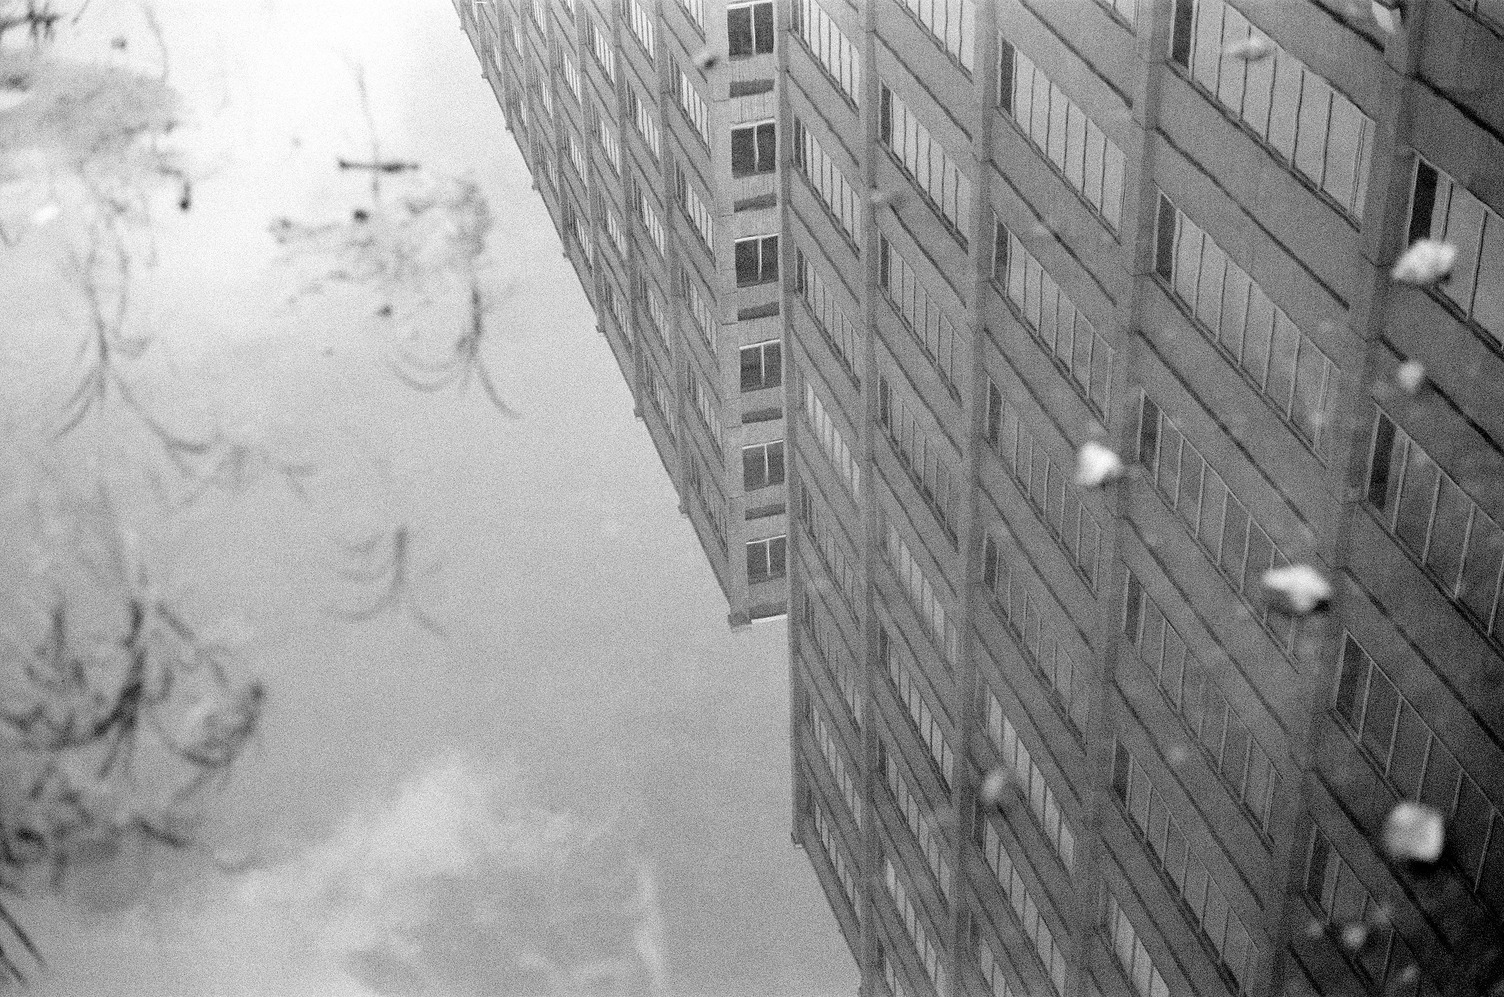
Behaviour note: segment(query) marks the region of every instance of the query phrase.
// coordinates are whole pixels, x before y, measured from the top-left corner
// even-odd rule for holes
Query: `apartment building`
[[[789,401],[793,824],[863,975],[863,993],[1011,995],[1498,994],[1504,855],[1500,592],[1504,354],[1504,8],[1497,3],[1351,4],[1329,0],[790,0],[776,9],[786,170],[783,205]],[[1398,799],[1422,799],[1447,815],[1449,846],[1437,870],[1417,870],[1387,857],[1380,842],[1384,817]],[[1292,563],[1314,564],[1336,587],[1329,613],[1298,619],[1270,611],[1259,589],[1263,571]],[[1390,266],[1419,237],[1445,238],[1460,250],[1453,278],[1432,288],[1392,283]],[[1089,491],[1072,482],[1076,451],[1090,439],[1111,445],[1129,467],[1120,483]],[[1422,363],[1428,383],[1412,395],[1394,377],[1402,361]],[[999,806],[978,802],[986,773],[1010,774]]]
[[[727,598],[732,627],[786,613],[786,475],[778,185],[776,64],[769,4],[656,3],[651,0],[455,0],[456,9],[574,267],[670,478]],[[700,54],[718,53],[713,67]]]
[[[801,0],[456,4],[738,621],[781,608],[786,567],[790,618],[792,823],[871,994],[1035,997],[1504,993],[1498,943],[1504,906],[1504,621],[1499,612],[1504,536],[1504,5],[1494,0]],[[1397,862],[1381,845],[1384,817],[1400,799],[1424,800],[1447,816],[1448,849],[1434,869]],[[1335,586],[1327,612],[1297,619],[1271,610],[1259,586],[1264,570],[1310,563]],[[1459,249],[1451,279],[1428,287],[1394,283],[1389,272],[1406,245],[1430,236]],[[1121,454],[1128,473],[1101,490],[1074,483],[1075,452],[1094,439]],[[979,789],[996,772],[1009,774],[998,801]]]

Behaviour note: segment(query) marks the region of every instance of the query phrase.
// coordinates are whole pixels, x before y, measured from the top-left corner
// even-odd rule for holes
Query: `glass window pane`
[[[1331,115],[1326,154],[1325,174],[1321,187],[1347,209],[1353,207],[1355,184],[1361,149],[1363,115],[1351,101],[1341,94],[1333,92]]]
[[[1220,557],[1222,530],[1225,500],[1227,495],[1225,485],[1217,473],[1209,467],[1205,470],[1203,500],[1197,536],[1214,558]]]
[[[1246,274],[1232,261],[1228,259],[1223,284],[1222,310],[1218,323],[1211,327],[1218,329],[1220,342],[1236,359],[1241,357],[1250,282]]]
[[[1243,120],[1260,136],[1266,136],[1268,131],[1271,91],[1273,87],[1276,58],[1271,57],[1248,63],[1242,110]],[[1250,36],[1269,41],[1265,34],[1254,27]]]
[[[1477,277],[1477,287],[1472,308],[1472,317],[1499,341],[1504,342],[1504,218],[1489,212],[1484,230]]]
[[[1460,186],[1454,186],[1447,217],[1445,239],[1457,247],[1458,255],[1450,279],[1440,284],[1440,289],[1466,312],[1470,309],[1476,281],[1479,250],[1482,239],[1485,210],[1481,202]]]
[[[1387,762],[1398,712],[1399,696],[1392,683],[1381,672],[1374,670],[1371,674],[1362,739],[1363,743],[1383,765]]]
[[[1388,775],[1391,782],[1403,798],[1414,799],[1419,797],[1427,749],[1431,735],[1429,730],[1409,702],[1401,701],[1393,751]]]
[[[1294,381],[1296,360],[1301,336],[1298,330],[1282,310],[1275,309],[1275,319],[1271,343],[1265,391],[1274,403],[1277,411],[1283,416],[1288,413]]]
[[[1295,158],[1296,168],[1319,185],[1322,181],[1332,93],[1331,87],[1314,73],[1306,72],[1301,100]]]
[[[1196,303],[1196,292],[1202,253],[1203,233],[1187,216],[1181,215],[1176,251],[1175,292],[1185,304],[1194,310]]]
[[[1243,355],[1241,359],[1242,365],[1260,388],[1264,386],[1268,368],[1269,351],[1274,325],[1274,306],[1263,292],[1255,286],[1251,286],[1249,294],[1248,314],[1245,332]]]
[[[1473,502],[1444,474],[1440,479],[1436,508],[1426,555],[1426,564],[1437,576],[1449,594],[1455,593],[1461,570],[1464,542]]]
[[[1217,92],[1218,100],[1236,113],[1241,107],[1247,61],[1238,59],[1223,59]],[[1225,15],[1221,43],[1222,48],[1248,38],[1249,25],[1245,17],[1229,4],[1225,9]]]
[[[1438,481],[1438,468],[1419,447],[1411,446],[1401,490],[1399,506],[1395,526],[1396,534],[1417,554],[1423,552]]]
[[[1223,571],[1238,585],[1242,580],[1244,566],[1243,562],[1249,529],[1249,516],[1239,501],[1230,497],[1226,505],[1226,509],[1220,560]]]
[[[1274,80],[1271,98],[1270,120],[1267,138],[1274,147],[1287,158],[1293,157],[1295,146],[1296,122],[1300,107],[1301,82],[1305,71],[1299,61],[1282,50],[1277,50],[1275,57],[1266,61],[1275,63]]]
[[[1203,480],[1204,464],[1200,456],[1190,444],[1185,443],[1178,491],[1175,508],[1184,521],[1192,525],[1192,532],[1199,519]]]
[[[1504,534],[1486,514],[1480,510],[1474,514],[1458,596],[1480,622],[1488,626],[1492,618],[1502,554],[1504,556]]]
[[[1214,94],[1218,88],[1218,70],[1222,59],[1221,46],[1224,3],[1197,3],[1197,16],[1195,46],[1192,69],[1195,80]]]
[[[1223,278],[1225,267],[1225,256],[1210,238],[1205,238],[1199,284],[1196,299],[1196,317],[1211,330],[1211,337],[1215,340],[1222,309]]]
[[[1241,586],[1244,592],[1253,593],[1258,591],[1261,577],[1271,566],[1273,547],[1272,543],[1263,530],[1255,524],[1250,524],[1247,555]]]
[[[1291,406],[1291,417],[1296,427],[1308,441],[1315,441],[1320,438],[1322,424],[1326,414],[1327,368],[1327,358],[1310,340],[1302,338],[1297,362],[1295,390]]]

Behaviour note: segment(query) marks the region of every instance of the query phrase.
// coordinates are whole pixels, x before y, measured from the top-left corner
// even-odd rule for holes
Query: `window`
[[[999,386],[989,378],[985,430],[986,438],[1025,497],[1035,508],[1051,533],[1091,587],[1096,588],[1100,555],[1100,525],[1081,499],[1078,488],[1066,483],[1069,470],[1048,452],[1043,442],[1035,437],[1014,405],[1005,400]]]
[[[704,0],[679,0],[679,4],[689,16],[699,30],[703,34],[705,30],[705,23]]]
[[[1192,317],[1197,329],[1231,359],[1304,443],[1323,461],[1331,455],[1328,437],[1324,430],[1330,420],[1341,372],[1218,244],[1161,192],[1159,204],[1155,259],[1157,274]]]
[[[742,347],[740,351],[740,383],[742,391],[752,391],[779,386],[782,382],[782,366],[781,343],[778,339]]]
[[[805,380],[805,415],[810,426],[853,499],[859,500],[861,495],[861,470],[850,449],[811,383]]]
[[[1113,787],[1157,863],[1166,871],[1166,877],[1179,893],[1193,919],[1235,981],[1239,992],[1247,991],[1251,973],[1258,960],[1258,951],[1238,914],[1230,909],[1224,889],[1203,862],[1197,847],[1191,846],[1163,796],[1153,784],[1147,771],[1120,742],[1114,749]]]
[[[899,0],[935,42],[939,45],[969,73],[973,70],[975,41],[974,36],[975,6],[973,0]]]
[[[687,269],[681,268],[679,272],[679,283],[681,294],[687,305],[691,316],[704,341],[714,350],[718,340],[718,322],[714,311],[710,304],[710,295],[700,289],[699,281],[691,277]]]
[[[1053,791],[1012,721],[1006,716],[997,697],[987,688],[986,695],[986,720],[989,739],[1000,755],[1005,766],[1013,771],[1021,795],[1026,796],[1035,821],[1068,872],[1073,869],[1075,833],[1072,829],[1070,820],[1059,805],[1057,794]]]
[[[863,813],[862,802],[856,783],[846,762],[844,753],[818,705],[810,699],[805,699],[806,712],[810,722],[810,726],[836,784],[841,788],[844,798],[858,828],[863,827]]]
[[[880,262],[879,284],[905,324],[923,347],[924,353],[954,398],[959,401],[962,397],[959,381],[969,361],[967,339],[943,311],[926,285],[922,283],[909,261],[891,244],[885,235],[879,235]]]
[[[928,128],[884,82],[880,89],[880,138],[906,173],[941,216],[963,249],[967,247],[971,208],[971,188],[969,180],[939,142],[933,138]]]
[[[1320,828],[1313,829],[1306,865],[1305,888],[1307,894],[1328,916],[1330,923],[1338,926],[1358,922],[1369,926],[1369,934],[1360,954],[1355,955],[1345,946],[1340,947],[1362,975],[1384,993],[1408,997],[1437,991],[1419,974],[1415,953],[1382,913],[1385,906],[1379,902]]]
[[[818,0],[793,0],[794,30],[829,76],[836,82],[847,99],[855,106],[860,104],[860,52],[839,28]]]
[[[705,388],[692,365],[687,365],[686,370],[686,388],[691,405],[699,415],[703,425],[717,445],[715,451],[717,459],[721,459],[725,444],[724,432],[718,403],[710,391]]]
[[[709,119],[709,107],[683,68],[677,68],[673,80],[675,95],[684,116],[689,122],[704,145],[708,148],[710,142]]]
[[[1450,278],[1436,288],[1467,317],[1489,332],[1495,340],[1504,343],[1504,217],[1486,205],[1446,174],[1422,159],[1418,159],[1411,197],[1409,242],[1422,238],[1442,239],[1457,247],[1458,255]]]
[[[613,172],[620,176],[620,143],[618,138],[610,129],[603,118],[597,112],[594,116],[594,129],[595,136]]]
[[[862,206],[855,190],[840,169],[801,120],[797,116],[794,120],[794,160],[806,180],[855,248],[860,254]]]
[[[852,864],[846,857],[829,818],[819,803],[815,802],[812,807],[814,823],[822,850],[834,871],[854,917],[857,910],[857,881]]]
[[[779,238],[777,234],[737,240],[734,245],[737,287],[746,287],[772,282],[778,279],[778,258]]]
[[[727,9],[728,38],[728,54],[734,57],[774,52],[774,13],[772,0],[732,6]]]
[[[879,767],[884,776],[888,790],[925,858],[938,885],[945,904],[951,903],[953,879],[947,845],[931,817],[932,809],[923,802],[923,796],[911,787],[907,777],[879,734],[878,745]]]
[[[900,915],[901,920],[930,981],[938,994],[948,994],[943,952],[931,937],[931,931],[909,895],[905,883],[898,875],[891,861],[885,856],[883,862],[884,884]]]
[[[799,493],[804,529],[824,569],[837,584],[846,600],[846,609],[852,620],[856,619],[856,607],[862,604],[860,593],[864,582],[859,576],[854,557],[837,537],[837,529],[832,526],[833,521],[814,500],[810,490],[815,487],[809,480],[801,481]],[[859,725],[861,721],[860,699],[856,696],[853,677],[848,700]],[[846,689],[846,683],[843,676],[841,688]]]
[[[714,245],[713,220],[710,210],[701,196],[682,165],[676,164],[676,191],[678,201],[684,213],[692,223],[705,248],[713,253]]]
[[[627,5],[628,20],[631,31],[642,46],[650,61],[656,56],[655,36],[656,26],[653,14],[643,6],[641,0],[628,0]]]
[[[1014,307],[1016,313],[1033,336],[1068,374],[1072,385],[1100,415],[1108,411],[1113,350],[1050,274],[1003,223],[995,220],[995,237],[992,276]]]
[[[1270,608],[1258,594],[1259,580],[1268,569],[1288,567],[1291,562],[1202,455],[1152,399],[1145,394],[1141,398],[1138,460],[1149,472],[1166,503],[1175,512],[1234,590],[1239,593],[1284,653],[1293,654],[1295,628],[1291,617]]]
[[[642,100],[633,86],[626,87],[626,100],[629,112],[635,127],[646,143],[654,159],[659,160],[661,153],[661,141],[659,123],[653,115],[653,105]]]
[[[582,99],[581,80],[578,66],[568,51],[560,50],[560,65],[563,77],[570,93],[578,104]]]
[[[1260,31],[1226,0],[1175,0],[1170,60],[1179,64],[1210,97],[1239,118],[1298,173],[1334,200],[1344,214],[1355,221],[1361,220],[1375,136],[1375,123],[1351,101]],[[1225,46],[1254,37],[1274,46],[1273,54],[1254,63],[1224,57]]]
[[[1125,158],[1120,148],[1055,84],[1024,54],[999,35],[999,105],[1038,150],[1115,232],[1118,228],[1124,190]]]
[[[1106,923],[1116,959],[1139,997],[1169,997],[1170,991],[1161,973],[1151,960],[1138,932],[1110,890],[1104,890],[1106,901]]]
[[[786,541],[785,535],[770,538],[746,542],[747,574],[749,584],[755,584],[785,577]]]
[[[734,127],[731,133],[731,151],[732,173],[733,177],[742,177],[776,171],[776,126],[773,120]]]
[[[1445,471],[1381,409],[1375,408],[1375,430],[1371,444],[1367,500],[1379,514],[1380,521],[1416,558],[1449,599],[1460,605],[1485,633],[1497,643],[1504,642],[1504,625],[1497,608],[1501,568],[1504,564],[1504,533],[1494,519],[1469,497]]]
[[[930,707],[915,676],[921,673],[913,654],[901,637],[895,642],[885,625],[878,623],[878,653],[880,661],[885,664],[888,676],[906,708],[913,728],[925,744],[942,783],[948,791],[954,776],[954,755],[941,726]]]
[[[1351,741],[1368,755],[1390,789],[1401,799],[1419,800],[1434,807],[1448,819],[1446,856],[1456,864],[1471,891],[1484,893],[1496,907],[1504,907],[1504,883],[1486,873],[1491,865],[1496,867],[1504,850],[1504,814],[1459,763],[1457,756],[1444,744],[1399,687],[1349,632],[1344,631],[1335,709]]]
[[[602,30],[596,19],[587,15],[584,26],[586,44],[607,78],[614,83],[616,79],[614,55],[610,33]]]
[[[879,516],[883,544],[881,552],[898,578],[921,624],[940,650],[946,664],[953,668],[958,664],[960,653],[960,638],[953,612],[947,608],[940,589],[930,579],[924,568],[914,556],[896,524],[889,521],[880,511]]]
[[[784,442],[783,440],[742,447],[744,491],[751,491],[769,486],[783,484],[785,479]]]
[[[1220,690],[1210,672],[1131,571],[1126,571],[1125,604],[1121,622],[1123,633],[1137,650],[1138,656],[1156,680],[1159,689],[1206,754],[1212,767],[1233,790],[1233,797],[1253,816],[1256,828],[1267,837],[1271,833],[1280,778],[1270,758]],[[1268,563],[1264,553],[1261,563]]]
[[[817,326],[835,353],[855,385],[860,386],[859,367],[859,335],[857,329],[837,300],[829,282],[800,249],[796,251],[796,286]]]
[[[981,818],[978,838],[984,856],[1025,935],[1030,942],[1057,996],[1065,994],[1066,960],[1043,913],[1035,892],[1029,889],[1017,863],[1005,847],[990,818]]]
[[[1005,622],[1026,662],[1041,676],[1053,692],[1073,732],[1082,738],[1087,728],[1090,703],[1089,678],[1080,663],[1090,660],[1091,650],[1072,625],[1066,612],[1048,595],[1050,589],[1032,569],[1011,531],[999,520],[983,543],[983,580],[993,598],[993,606]]]
[[[902,392],[893,390],[886,376],[879,376],[879,421],[913,483],[936,518],[952,547],[956,547],[962,489],[958,486],[960,457],[937,430],[930,428],[934,423],[920,412],[928,412],[922,405],[911,403]]]
[[[633,200],[637,215],[647,231],[660,257],[666,253],[666,233],[659,212],[646,192],[640,184],[634,184],[635,194]]]

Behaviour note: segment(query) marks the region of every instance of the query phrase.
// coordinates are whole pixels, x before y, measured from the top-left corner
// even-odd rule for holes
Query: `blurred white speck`
[[[1122,461],[1111,449],[1096,441],[1087,441],[1080,449],[1077,456],[1077,464],[1074,480],[1078,487],[1093,488],[1099,487],[1121,476],[1123,469]]]
[[[1178,767],[1187,763],[1190,758],[1190,753],[1183,745],[1177,744],[1168,749],[1166,753],[1166,760],[1173,767]]]
[[[1425,367],[1417,360],[1407,360],[1396,369],[1394,377],[1396,382],[1405,393],[1412,395],[1416,394],[1424,383],[1425,375]]]
[[[1275,47],[1271,40],[1257,36],[1250,37],[1230,44],[1224,48],[1224,52],[1228,57],[1251,62],[1256,62],[1266,58],[1274,53]]]
[[[703,72],[713,68],[718,62],[718,54],[707,48],[699,51],[693,56],[693,62],[697,69]]]
[[[1452,244],[1430,239],[1420,239],[1410,246],[1397,262],[1392,271],[1392,277],[1395,281],[1420,285],[1429,285],[1446,277],[1451,271],[1457,257],[1457,248]]]
[[[59,217],[62,209],[54,202],[49,202],[34,213],[32,217],[32,224],[37,227],[42,227]]]
[[[1361,922],[1354,922],[1343,926],[1340,933],[1340,939],[1343,946],[1351,950],[1357,950],[1365,944],[1369,936],[1369,928]]]
[[[1309,565],[1296,564],[1284,567],[1271,569],[1262,576],[1263,584],[1277,599],[1285,610],[1296,615],[1307,615],[1331,597],[1331,585],[1322,575]]]
[[[1433,808],[1416,802],[1404,801],[1394,807],[1386,819],[1383,831],[1384,846],[1392,858],[1424,862],[1435,862],[1440,856],[1444,842],[1444,826],[1441,814]]]
[[[992,770],[986,775],[978,792],[979,798],[984,806],[995,807],[1001,803],[1003,796],[1012,780],[1011,772],[1004,768],[997,768]]]

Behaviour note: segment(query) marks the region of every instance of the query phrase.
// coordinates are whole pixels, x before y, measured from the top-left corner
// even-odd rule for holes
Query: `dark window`
[[[1418,162],[1413,192],[1408,237],[1408,242],[1413,243],[1417,240],[1431,236],[1431,230],[1438,176],[1437,171],[1426,162]]]
[[[989,383],[987,405],[985,433],[987,441],[996,448],[999,442],[1002,419],[1002,400],[1000,392],[994,384]]]
[[[1371,466],[1368,493],[1368,501],[1381,509],[1385,508],[1388,497],[1390,473],[1395,439],[1395,425],[1381,413],[1378,417]]]
[[[751,541],[746,544],[748,581],[752,584],[784,577],[786,558],[786,537],[780,536],[763,540]]]
[[[999,55],[998,104],[1005,112],[1011,114],[1013,102],[1014,63],[1014,47],[1006,41],[1001,41]]]
[[[744,490],[750,491],[773,485],[785,483],[784,443],[780,440],[767,443],[743,447]]]
[[[1007,270],[1009,259],[1009,251],[1008,230],[1000,221],[995,223],[995,236],[992,266],[992,275],[993,279],[1000,282],[1006,279]]]
[[[780,385],[782,380],[781,343],[776,340],[744,347],[740,350],[741,386],[742,391],[757,390]]]
[[[776,168],[776,126],[772,121],[734,128],[731,133],[732,172],[734,177],[773,172]]]
[[[1171,60],[1188,69],[1189,65],[1195,10],[1195,0],[1175,0],[1172,31]]]
[[[778,277],[778,235],[771,235],[739,240],[734,244],[737,284],[740,288],[776,281]]]
[[[1152,472],[1156,469],[1157,463],[1159,436],[1159,410],[1156,404],[1145,395],[1142,400],[1142,410],[1140,424],[1139,447],[1139,458],[1142,464]]]
[[[1127,576],[1123,633],[1136,643],[1139,638],[1139,631],[1142,614],[1144,593],[1140,581],[1131,572]]]
[[[880,375],[878,387],[879,417],[879,424],[892,429],[892,405],[891,388],[885,377]]]
[[[1174,243],[1176,211],[1172,203],[1161,194],[1159,201],[1157,224],[1156,257],[1155,268],[1157,273],[1166,280],[1173,280],[1174,256]]]
[[[728,9],[727,13],[728,33],[728,54],[734,57],[774,52],[774,14],[771,0]]]

